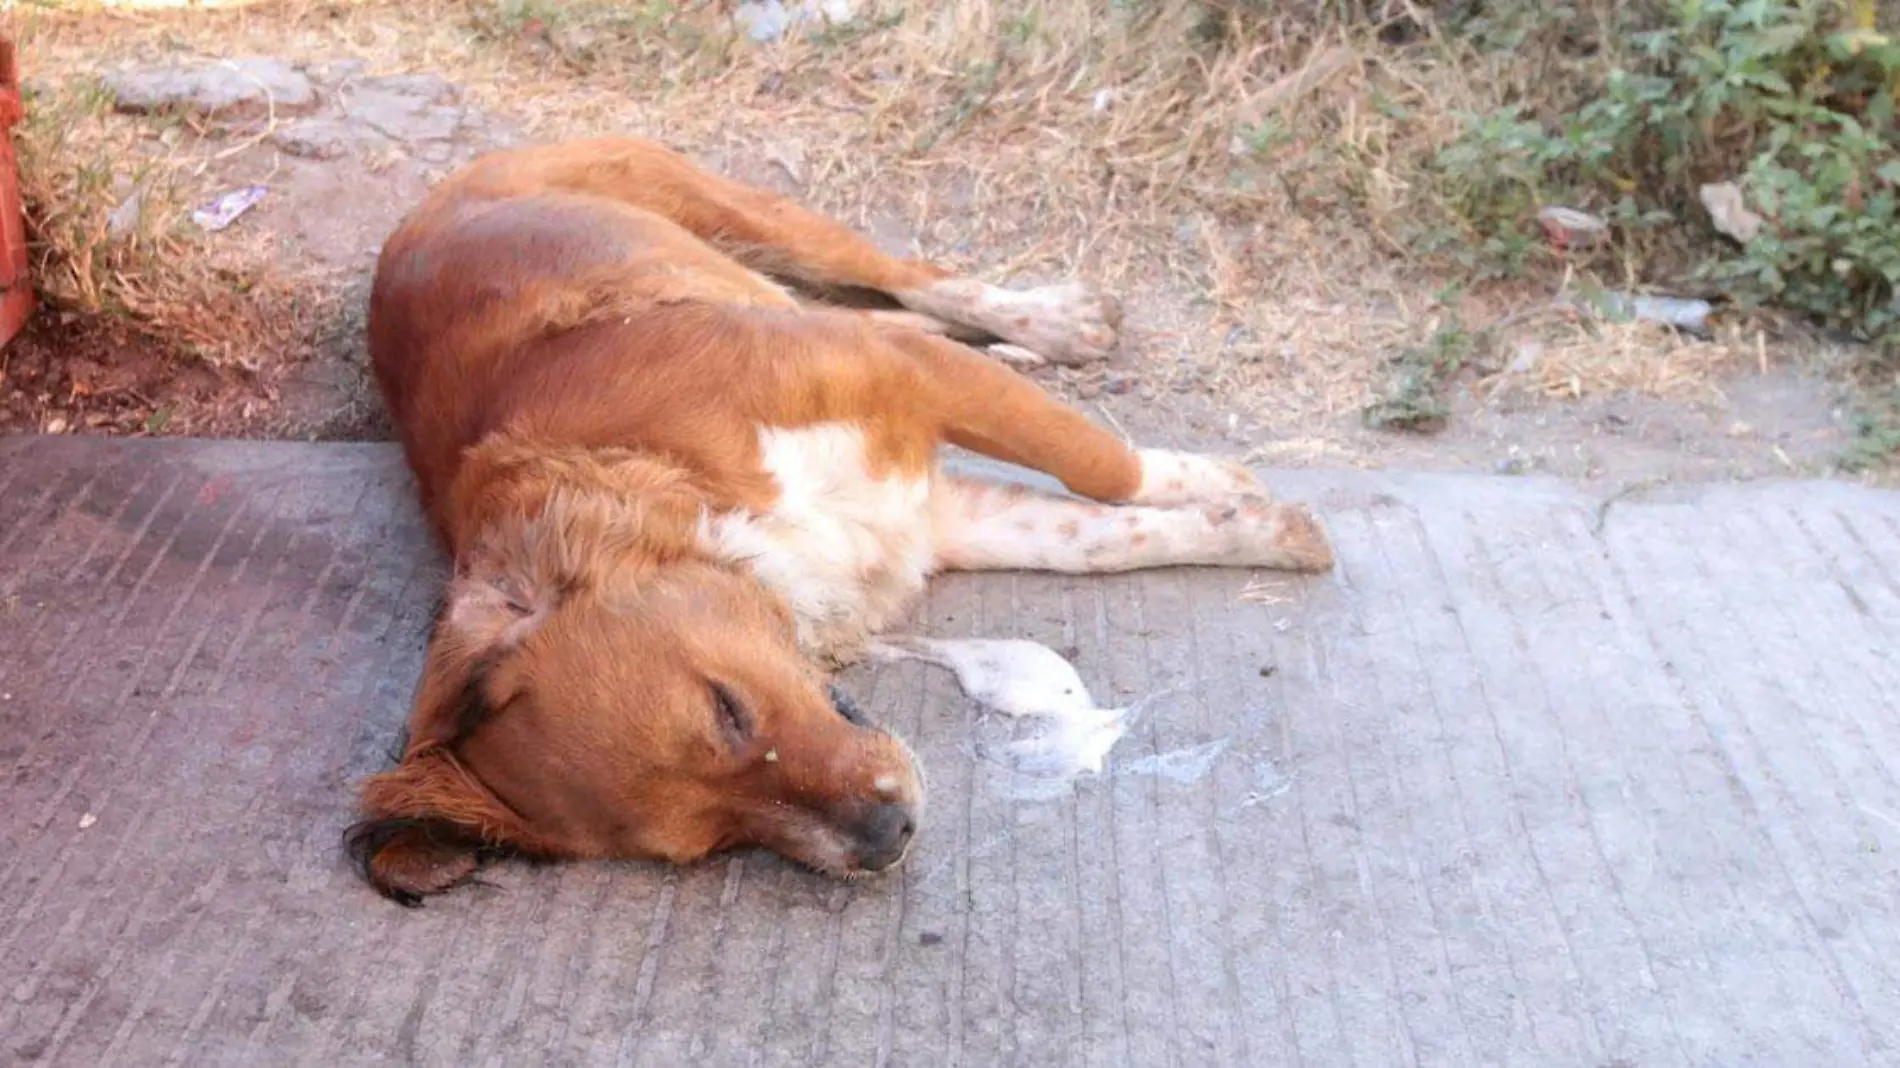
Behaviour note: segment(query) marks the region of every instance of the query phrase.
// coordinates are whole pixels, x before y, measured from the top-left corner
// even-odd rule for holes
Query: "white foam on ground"
[[[1040,732],[1007,747],[1020,771],[1045,778],[1068,779],[1083,772],[1100,773],[1112,748],[1129,729],[1127,709],[1097,707],[1074,667],[1054,650],[1034,642],[1017,639],[934,639],[905,637],[875,643],[871,655],[882,660],[916,659],[952,671],[965,695],[992,711],[1013,717],[1043,721]]]
[[[1149,755],[1118,768],[1118,773],[1153,776],[1182,784],[1192,784],[1206,777],[1229,747],[1229,739],[1223,738],[1202,745]]]

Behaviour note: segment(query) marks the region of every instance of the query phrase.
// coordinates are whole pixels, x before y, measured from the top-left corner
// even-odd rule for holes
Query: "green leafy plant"
[[[1881,390],[1867,390],[1856,408],[1851,419],[1849,443],[1838,459],[1838,466],[1849,472],[1860,472],[1878,468],[1890,457],[1900,452],[1900,380]]]
[[[1390,377],[1380,397],[1367,406],[1362,413],[1363,422],[1372,429],[1426,432],[1442,429],[1451,412],[1443,392],[1451,380],[1478,355],[1481,340],[1455,319],[1437,329],[1424,344],[1402,350],[1391,362]]]
[[[1868,0],[1659,0],[1626,4],[1585,1],[1578,10],[1521,3],[1470,5],[1474,15],[1444,18],[1442,28],[1479,55],[1536,54],[1552,75],[1499,109],[1462,115],[1463,132],[1437,151],[1425,184],[1437,211],[1421,211],[1412,245],[1476,278],[1514,275],[1559,255],[1535,229],[1539,208],[1561,206],[1592,211],[1610,222],[1613,239],[1592,250],[1564,249],[1571,261],[1598,255],[1623,275],[1668,288],[1718,294],[1745,305],[1782,307],[1870,343],[1875,354],[1864,380],[1887,382],[1900,364],[1900,10]],[[1866,467],[1873,457],[1900,452],[1900,407],[1881,385],[1868,394],[1844,467]],[[1699,196],[1704,184],[1736,182],[1759,225],[1753,233],[1719,234]]]
[[[1439,152],[1435,165],[1451,214],[1471,238],[1463,243],[1469,269],[1480,274],[1518,272],[1541,252],[1526,223],[1542,205],[1591,207],[1616,224],[1622,254],[1633,257],[1653,281],[1713,286],[1742,301],[1780,304],[1893,349],[1900,343],[1900,128],[1894,117],[1900,88],[1900,40],[1879,30],[1871,3],[1834,0],[1677,0],[1614,14],[1597,46],[1603,57],[1562,106],[1518,104],[1466,118],[1465,133]],[[1736,179],[1765,225],[1745,244],[1715,238],[1697,198],[1702,183]],[[1705,229],[1698,254],[1682,257],[1681,243],[1644,245],[1644,238],[1688,222]],[[1518,41],[1538,31],[1536,19],[1520,19],[1506,32],[1493,23],[1476,29]]]

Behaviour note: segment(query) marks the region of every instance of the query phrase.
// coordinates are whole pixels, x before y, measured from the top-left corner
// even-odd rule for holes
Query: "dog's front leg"
[[[930,405],[941,420],[944,437],[954,445],[1056,477],[1067,489],[1093,500],[1125,504],[1174,506],[1195,503],[1220,503],[1235,496],[1267,497],[1269,492],[1240,464],[1198,454],[1131,446],[1074,408],[1053,397],[1036,384],[953,341],[913,331],[892,331],[884,340],[910,357],[928,376]]]
[[[936,567],[941,570],[1031,570],[1076,573],[1107,573],[1173,566],[1260,567],[1299,572],[1327,571],[1334,558],[1326,536],[1305,508],[1240,494],[1223,501],[1172,506],[1108,505],[1047,495],[1016,487],[945,478],[932,493],[932,524]]]

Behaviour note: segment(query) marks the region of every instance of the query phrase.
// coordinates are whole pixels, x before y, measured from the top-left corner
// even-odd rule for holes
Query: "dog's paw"
[[[1206,506],[1204,515],[1210,527],[1220,539],[1234,564],[1257,566],[1289,571],[1314,573],[1327,571],[1334,565],[1335,557],[1327,535],[1312,514],[1304,506],[1255,501],[1246,503]]]
[[[1073,282],[1017,292],[991,287],[984,293],[989,328],[1005,340],[1037,353],[1053,363],[1073,365],[1103,360],[1112,354],[1118,340],[1122,315],[1119,303],[1084,283]]]
[[[1131,503],[1166,507],[1200,503],[1221,502],[1242,498],[1263,501],[1271,500],[1271,493],[1246,467],[1235,461],[1205,455],[1158,449],[1141,449],[1137,453],[1141,468],[1141,481]]]

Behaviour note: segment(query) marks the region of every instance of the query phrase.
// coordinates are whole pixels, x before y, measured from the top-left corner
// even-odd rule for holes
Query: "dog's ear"
[[[463,571],[452,582],[437,619],[402,754],[396,767],[367,778],[361,789],[361,819],[345,832],[345,848],[362,876],[382,894],[406,906],[416,906],[424,896],[444,892],[472,878],[487,855],[515,843],[519,832],[514,815],[457,758],[454,747],[497,712],[488,690],[494,666],[538,627],[552,609],[551,591],[524,581],[521,573],[489,568]]]
[[[450,581],[434,640],[447,645],[438,652],[458,654],[458,659],[487,659],[510,651],[526,639],[556,609],[563,591],[555,576],[546,576],[496,553],[479,553],[458,564],[456,576]]]
[[[346,830],[345,847],[360,875],[382,895],[406,907],[419,907],[425,896],[442,893],[468,882],[480,868],[484,853],[480,843],[469,838],[460,827],[445,821],[384,817],[361,820]]]
[[[432,749],[453,747],[494,711],[487,692],[492,673],[555,612],[563,592],[553,583],[540,580],[532,569],[509,567],[506,559],[477,555],[471,560],[460,561],[436,615],[408,726],[404,760]]]
[[[404,906],[415,907],[427,896],[445,892],[471,880],[487,857],[516,845],[521,831],[513,814],[443,748],[412,750],[397,767],[369,778],[362,789],[363,818],[345,830],[345,848],[363,878],[380,893]]]
[[[432,644],[431,670],[458,674],[464,664],[503,657],[527,639],[574,593],[600,585],[638,540],[637,508],[596,495],[556,493],[537,503],[537,515],[503,514],[472,537],[458,560],[439,615]]]

